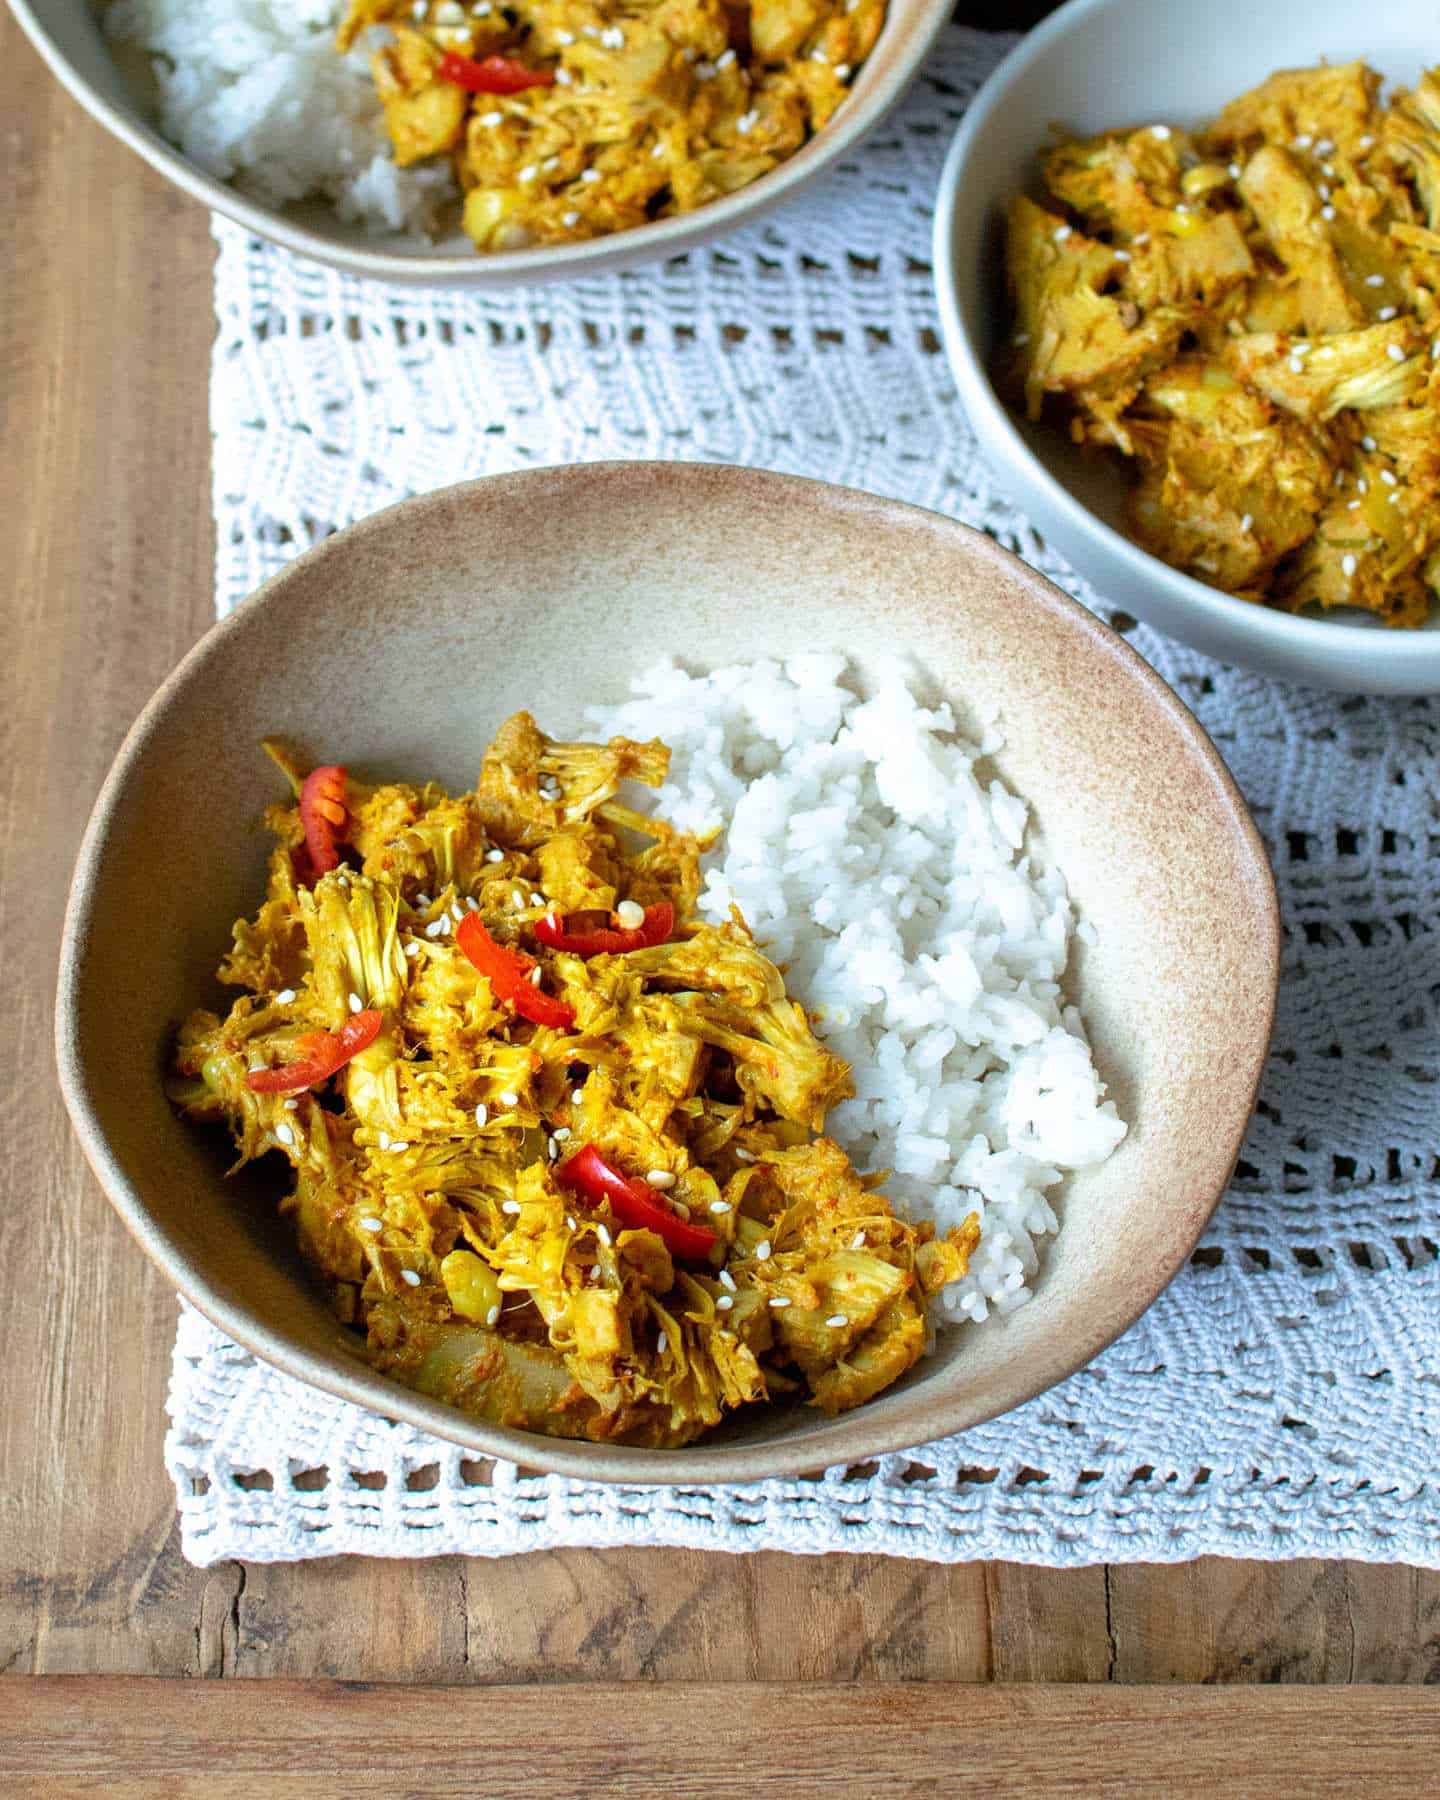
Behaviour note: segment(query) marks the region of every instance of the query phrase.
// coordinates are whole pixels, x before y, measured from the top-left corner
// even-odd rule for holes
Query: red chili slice
[[[593,1145],[587,1145],[556,1167],[556,1179],[564,1186],[582,1194],[593,1203],[608,1202],[615,1217],[630,1229],[648,1229],[659,1235],[675,1255],[694,1260],[707,1260],[718,1239],[715,1232],[681,1218],[645,1183],[628,1178],[608,1163]]]
[[[246,1077],[246,1086],[256,1093],[293,1093],[312,1088],[338,1071],[376,1039],[383,1023],[383,1014],[377,1009],[365,1009],[350,1018],[339,1032],[319,1031],[303,1034],[294,1041],[297,1059],[277,1067],[250,1071]]]
[[[348,826],[350,817],[347,799],[347,771],[343,766],[324,765],[311,770],[302,785],[299,800],[299,812],[305,835],[306,867],[299,872],[307,887],[338,864],[340,860],[336,844]]]
[[[619,954],[656,946],[667,941],[674,927],[674,907],[669,901],[662,901],[646,908],[643,924],[632,929],[621,927],[615,914],[611,915],[613,927],[571,930],[565,920],[548,914],[533,926],[537,940],[548,947],[586,958],[600,954]]]
[[[555,85],[555,73],[551,70],[532,68],[514,59],[499,55],[491,55],[479,60],[448,50],[442,55],[437,71],[440,78],[451,82],[474,94],[510,95],[536,87],[549,87]]]
[[[478,972],[488,980],[495,999],[533,1022],[560,1030],[569,1030],[575,1023],[574,1010],[557,998],[542,991],[530,978],[530,971],[536,966],[533,958],[495,942],[477,914],[469,911],[455,930],[456,944]]]

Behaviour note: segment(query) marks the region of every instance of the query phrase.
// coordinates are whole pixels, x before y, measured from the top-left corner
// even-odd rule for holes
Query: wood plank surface
[[[322,1768],[330,1790],[351,1793],[494,1794],[517,1800],[568,1794],[749,1796],[763,1788],[795,1796],[962,1791],[984,1795],[1244,1793],[1251,1800],[1291,1800],[1291,1796],[1416,1794],[1432,1786],[1438,1717],[1431,1697],[1402,1689],[1355,1687],[1340,1708],[1315,1690],[1088,1686],[770,1684],[736,1688],[681,1683],[662,1689],[594,1685],[568,1696],[562,1716],[545,1690],[512,1686],[478,1695],[443,1687],[360,1686],[317,1682],[235,1686],[89,1678],[0,1685],[0,1779],[7,1793],[240,1796],[311,1791]]]
[[[352,1560],[198,1571],[182,1561],[160,1449],[175,1303],[111,1215],[75,1148],[52,1075],[51,1004],[61,909],[73,855],[95,791],[129,721],[212,614],[207,402],[211,248],[205,216],[92,125],[44,71],[7,13],[0,20],[0,106],[10,199],[1,274],[0,541],[9,546],[0,719],[0,970],[9,1015],[0,1048],[0,1187],[6,1206],[7,1367],[0,1422],[0,1669],[19,1672],[309,1677],[460,1683],[1066,1681],[1415,1682],[1440,1679],[1440,1575],[1319,1563],[1045,1571],[1004,1565],[946,1568],[867,1557],[710,1556],[686,1551],[558,1552],[501,1562]]]

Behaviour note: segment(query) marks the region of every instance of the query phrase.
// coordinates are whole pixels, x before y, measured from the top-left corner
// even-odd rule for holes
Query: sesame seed
[[[1360,500],[1351,500],[1347,505],[1347,510],[1351,511],[1358,510],[1361,504]]]
[[[541,983],[543,971],[539,965],[538,965],[530,971],[528,978],[531,984],[538,987]]]
[[[1312,146],[1314,139],[1309,133],[1304,135],[1298,136],[1294,139],[1294,147],[1301,150],[1307,150]]]
[[[1331,191],[1328,185],[1322,182],[1317,185],[1317,193],[1322,200],[1328,202],[1331,197]]]
[[[292,1145],[294,1141],[294,1132],[288,1124],[282,1122],[276,1125],[274,1134],[278,1142],[286,1146]]]
[[[472,12],[475,17],[488,17],[493,11],[492,0],[479,0],[472,8]]]
[[[1357,491],[1362,494],[1368,492],[1368,480],[1364,477],[1359,477],[1356,483]]]
[[[647,1171],[645,1178],[647,1184],[657,1189],[667,1189],[675,1185],[676,1177],[672,1172],[657,1168]]]
[[[843,83],[850,79],[852,72],[851,66],[847,63],[841,63],[835,66],[834,73],[837,80]]]
[[[1333,221],[1336,216],[1336,212],[1333,205],[1326,204],[1322,206],[1320,215],[1322,219],[1328,222]]]
[[[482,1102],[475,1107],[473,1116],[476,1127],[482,1130],[488,1124],[488,1107]]]
[[[572,228],[579,223],[580,215],[577,211],[570,211],[562,215],[562,223],[567,229]]]
[[[299,1107],[299,1100],[294,1097],[286,1098],[282,1103],[283,1109],[292,1112],[298,1111]]]
[[[440,24],[451,25],[463,22],[464,16],[462,8],[453,0],[441,0],[441,4],[436,7],[434,15],[435,21]]]
[[[409,1142],[405,1140],[394,1140],[390,1147],[392,1153],[399,1154],[405,1153],[409,1150],[410,1146]]]
[[[493,110],[479,116],[478,123],[483,126],[492,127],[497,126],[503,122],[504,116],[503,112],[499,110]]]
[[[1366,434],[1361,440],[1362,448],[1368,452],[1372,452],[1376,450],[1377,446],[1377,440],[1371,435]]]
[[[1389,495],[1389,503],[1393,505],[1398,504],[1401,498],[1401,494],[1398,489]]]
[[[554,33],[555,42],[563,46],[568,46],[573,44],[575,40],[573,32],[558,28]]]
[[[1366,285],[1373,288],[1378,288],[1384,285],[1385,278],[1382,274],[1374,273],[1366,278]]]
[[[777,1295],[771,1298],[768,1303],[770,1308],[776,1310],[780,1310],[789,1306],[792,1303],[789,1297]]]
[[[513,1090],[507,1089],[500,1093],[499,1098],[502,1103],[508,1106],[516,1106],[519,1102],[519,1096],[517,1092]]]
[[[613,49],[619,49],[624,47],[625,41],[624,31],[617,27],[609,27],[601,32],[600,41],[606,47]]]
[[[517,910],[525,909],[526,901],[523,893],[520,889],[516,888],[511,890],[511,903],[513,908]]]
[[[500,1315],[500,1308],[499,1304],[494,1304],[488,1311],[485,1322],[488,1328],[493,1328],[498,1322]]]
[[[1150,242],[1150,234],[1148,231],[1136,235],[1131,242],[1137,247],[1142,247]]]
[[[559,1147],[552,1137],[547,1143],[547,1156],[550,1161],[557,1160],[559,1153]]]
[[[1067,224],[1063,224],[1056,228],[1053,234],[1054,241],[1059,242],[1064,242],[1072,233],[1072,228]]]
[[[857,1251],[864,1248],[866,1240],[864,1230],[860,1229],[855,1234],[851,1242],[850,1248]]]
[[[1348,578],[1353,578],[1357,568],[1357,558],[1352,554],[1347,554],[1342,559],[1341,565],[1343,574]]]
[[[411,17],[418,22],[425,18],[427,11],[427,0],[416,0],[411,9]]]
[[[431,897],[425,893],[418,893],[415,898],[415,905],[416,909],[428,909],[432,904]]]
[[[837,1313],[828,1317],[825,1322],[827,1328],[838,1329],[845,1327],[848,1323],[848,1317],[843,1313]]]
[[[729,1311],[733,1306],[734,1302],[732,1297],[728,1294],[723,1294],[716,1299],[715,1303],[717,1311]]]
[[[287,987],[279,991],[275,996],[275,1003],[282,1005],[288,1005],[296,999],[296,991],[292,988]]]
[[[567,87],[573,85],[573,76],[569,70],[559,66],[554,72],[556,84]]]
[[[412,939],[406,942],[404,949],[404,953],[407,958],[413,959],[419,956],[421,948],[418,942]]]
[[[1157,124],[1151,128],[1151,135],[1156,139],[1160,141],[1166,141],[1170,138],[1171,134],[1170,128],[1166,125],[1162,124]]]
[[[752,1163],[756,1160],[753,1154],[741,1146],[736,1146],[734,1152],[736,1159],[741,1162],[748,1164]]]
[[[358,1222],[361,1229],[373,1234],[383,1231],[383,1222],[380,1218],[372,1216],[361,1217]]]
[[[723,70],[728,68],[736,62],[736,52],[728,47],[716,60],[716,70]]]
[[[1242,172],[1241,166],[1237,163],[1233,162],[1228,166],[1228,174],[1231,179],[1237,181],[1241,178]]]
[[[645,917],[644,908],[632,900],[627,899],[620,902],[616,910],[617,919],[623,928],[633,930],[643,925]]]
[[[463,919],[464,915],[464,911],[458,902],[452,902],[450,912],[451,916],[455,923],[460,923]]]
[[[1242,518],[1240,524],[1240,530],[1244,533],[1248,533],[1252,527],[1253,521],[1253,515],[1246,513]]]
[[[501,1212],[512,1217],[520,1214],[522,1210],[521,1204],[512,1199],[503,1202],[501,1206]]]
[[[1122,250],[1117,250],[1113,253],[1114,259],[1123,263],[1127,263],[1132,260],[1129,252]]]
[[[730,1210],[729,1204],[723,1200],[718,1199],[710,1203],[709,1208],[710,1213],[717,1216],[727,1214]]]
[[[578,1106],[582,1104],[584,1096],[582,1088],[576,1088],[572,1090],[570,1097],[572,1104]]]
[[[1386,322],[1395,318],[1398,314],[1398,308],[1393,305],[1388,305],[1379,309],[1376,316],[1379,321]]]
[[[465,906],[468,911],[474,912],[479,910],[479,902],[473,894],[465,897]]]
[[[1021,331],[1015,334],[1012,341],[1016,347],[1022,347],[1030,342],[1030,333]]]
[[[583,182],[592,184],[598,182],[602,179],[600,172],[593,168],[587,168],[581,172],[579,179]]]
[[[1336,147],[1335,142],[1328,138],[1321,138],[1315,144],[1316,155],[1326,157],[1332,154]]]
[[[389,1149],[392,1141],[389,1133],[382,1129],[378,1133],[377,1139],[379,1148],[383,1151]]]
[[[1364,134],[1358,141],[1358,148],[1362,151],[1367,151],[1373,147],[1375,140],[1373,135],[1369,134]]]
[[[565,1223],[567,1228],[573,1232],[577,1229],[576,1222],[573,1215],[565,1214]]]
[[[765,1261],[769,1259],[772,1253],[772,1247],[769,1239],[764,1239],[757,1245],[754,1253],[757,1261]]]
[[[1397,482],[1397,478],[1391,470],[1383,468],[1380,472],[1380,478],[1383,483],[1390,487],[1394,487]]]
[[[559,1126],[554,1129],[552,1136],[557,1142],[565,1142],[571,1137],[572,1133],[570,1128],[565,1126]]]
[[[1303,373],[1304,369],[1304,362],[1298,354],[1292,354],[1289,360],[1289,366],[1292,372],[1299,374]]]
[[[349,1009],[352,1014],[357,1014],[363,1010],[363,1004],[359,996],[352,991],[348,997],[348,1003]]]
[[[425,935],[431,939],[435,939],[443,934],[447,926],[447,920],[443,916],[425,925]]]
[[[596,1225],[596,1235],[603,1246],[610,1247],[612,1243],[612,1237],[608,1227],[605,1223],[601,1222]]]
[[[492,848],[486,852],[485,859],[487,863],[494,864],[504,861],[504,852],[498,848]]]
[[[1174,210],[1180,214],[1188,214],[1191,210],[1188,204],[1181,202],[1176,204]]]
[[[411,1269],[405,1268],[400,1271],[401,1279],[408,1285],[413,1287],[421,1285],[421,1277],[417,1272]]]
[[[728,1291],[732,1293],[736,1291],[736,1284],[733,1277],[727,1269],[722,1268],[719,1272],[718,1279],[721,1285]]]
[[[665,1354],[668,1344],[668,1336],[663,1330],[658,1333],[656,1343],[656,1351],[659,1356]]]
[[[521,168],[518,173],[518,180],[524,184],[533,181],[538,173],[537,165],[531,164]]]

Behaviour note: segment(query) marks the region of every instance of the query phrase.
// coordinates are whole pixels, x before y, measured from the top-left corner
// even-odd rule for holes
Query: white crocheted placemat
[[[1193,1263],[1139,1324],[1090,1369],[995,1424],[858,1469],[747,1488],[624,1489],[522,1475],[320,1395],[268,1369],[182,1308],[166,1447],[190,1560],[271,1560],[342,1553],[495,1555],[556,1545],[669,1544],[723,1549],[860,1550],[943,1560],[998,1556],[1038,1563],[1335,1555],[1440,1565],[1440,1172],[1437,1168],[1440,706],[1335,698],[1231,671],[1136,627],[1129,638],[1191,705],[1225,754],[1268,837],[1286,916],[1284,980],[1274,1052],[1236,1178]],[[212,407],[219,610],[231,608],[287,558],[347,521],[406,495],[491,471],[601,457],[716,459],[797,471],[915,501],[978,524],[1109,617],[987,481],[940,352],[929,264],[929,217],[940,161],[965,103],[1006,42],[955,28],[890,124],[828,180],[769,221],[686,258],[636,272],[489,297],[369,286],[292,259],[220,223]]]

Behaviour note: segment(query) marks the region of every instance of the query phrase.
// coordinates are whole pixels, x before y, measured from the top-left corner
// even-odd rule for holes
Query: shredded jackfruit
[[[980,1232],[974,1216],[944,1237],[902,1220],[823,1131],[828,1108],[852,1094],[849,1067],[827,1050],[738,915],[721,927],[695,919],[702,842],[622,803],[624,781],[662,782],[670,755],[661,743],[558,744],[522,712],[502,725],[472,792],[451,797],[435,784],[348,785],[340,865],[305,887],[292,854],[304,836],[293,805],[270,809],[278,844],[255,917],[236,921],[220,980],[243,989],[226,1016],[197,1010],[179,1031],[169,1092],[188,1119],[228,1127],[241,1163],[276,1153],[289,1163],[292,1184],[280,1202],[342,1321],[356,1329],[374,1366],[410,1386],[493,1422],[550,1434],[659,1446],[685,1445],[737,1408],[805,1397],[831,1413],[865,1402],[900,1377],[924,1351],[929,1297],[964,1275]],[[641,1229],[561,1179],[567,1160],[588,1145],[625,1177],[647,1179],[653,1204],[714,1234],[709,1256],[682,1257],[651,1218]],[[522,953],[569,1025],[530,1023],[461,952],[455,932],[474,913],[495,943]],[[588,956],[537,939],[536,922],[561,915],[578,930],[627,903],[674,908],[668,941]],[[332,1078],[288,1093],[253,1090],[251,1073],[299,1063],[313,1033],[338,1033],[361,1011],[380,1027]]]
[[[1440,541],[1440,70],[1381,105],[1379,76],[1361,63],[1280,72],[1229,105],[1209,128],[1193,134],[1159,123],[1059,145],[1043,158],[1044,203],[1018,195],[1010,206],[1007,263],[1016,316],[998,375],[1031,419],[1056,409],[1074,442],[1121,453],[1135,465],[1130,528],[1141,545],[1185,572],[1243,598],[1288,609],[1359,607],[1398,627],[1424,624],[1435,600]]]

